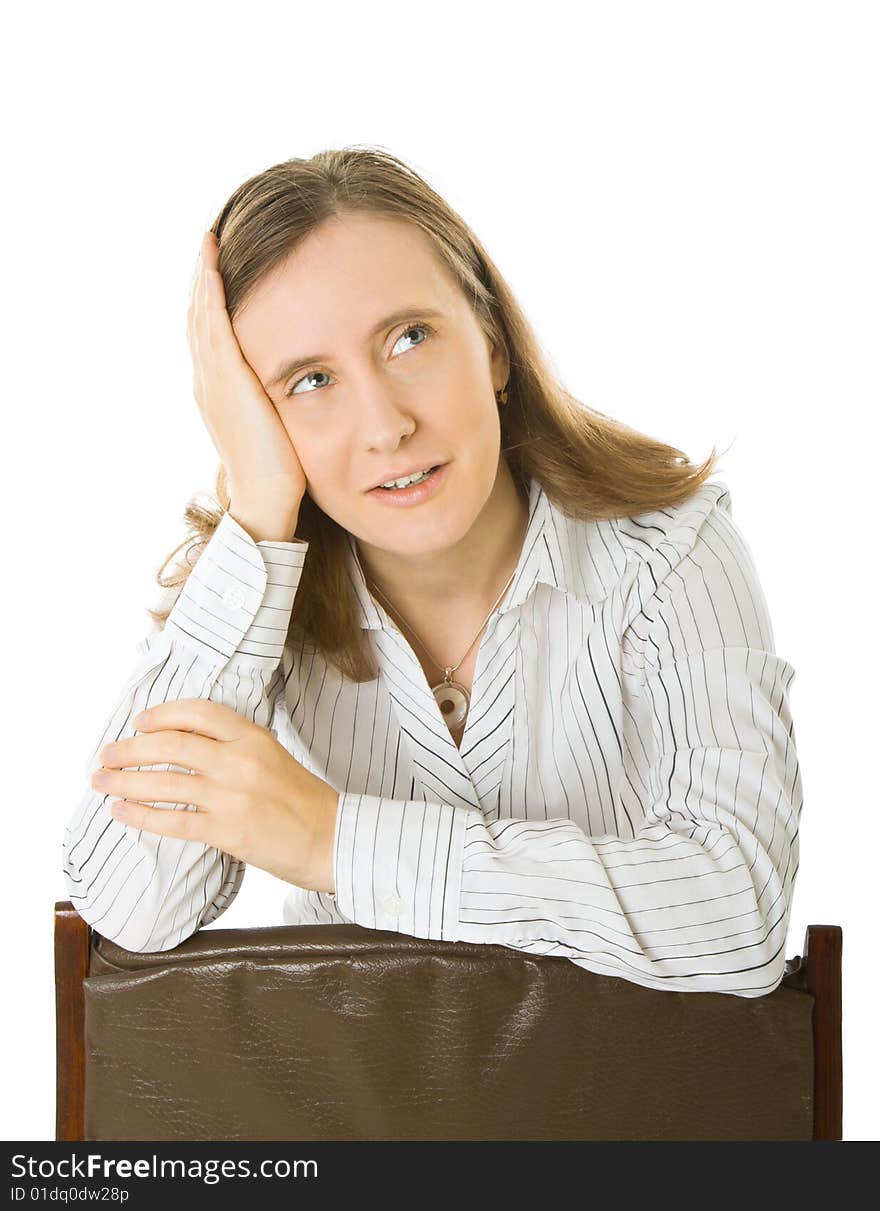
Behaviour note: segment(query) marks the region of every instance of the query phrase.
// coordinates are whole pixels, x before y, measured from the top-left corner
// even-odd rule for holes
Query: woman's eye
[[[297,391],[297,387],[302,383],[317,376],[322,376],[327,377],[324,372],[318,371],[310,371],[296,382],[286,393],[287,396],[291,396],[295,393],[304,393]]]
[[[398,340],[399,341],[408,336],[410,332],[419,331],[430,332],[427,326],[422,324],[413,324],[404,332]],[[425,341],[420,341],[416,343],[421,345]],[[395,348],[396,346],[397,342],[395,342]]]
[[[312,393],[298,391],[299,385],[315,377],[329,377],[322,371],[310,371],[299,379],[285,394],[288,397],[294,394]],[[410,333],[420,331],[426,333],[428,337],[433,334],[433,330],[428,324],[411,324],[401,335],[395,343],[394,349],[402,339],[409,337]],[[413,348],[421,344],[425,343],[425,340],[419,340]]]

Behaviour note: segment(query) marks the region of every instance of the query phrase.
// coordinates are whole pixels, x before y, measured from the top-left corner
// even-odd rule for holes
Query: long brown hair
[[[575,399],[557,379],[510,288],[470,227],[412,168],[387,151],[360,145],[322,151],[308,159],[288,159],[248,179],[234,191],[211,227],[219,243],[219,266],[231,319],[261,282],[320,224],[333,216],[357,212],[410,221],[428,236],[437,255],[452,271],[491,343],[504,342],[509,356],[508,402],[500,409],[502,451],[515,481],[524,493],[535,476],[555,505],[570,516],[583,519],[610,519],[678,505],[715,472],[716,450],[701,464],[693,465],[681,451],[633,429]],[[301,503],[296,536],[310,543],[287,634],[302,653],[309,644],[354,681],[372,680],[377,674],[372,651],[362,629],[346,567],[346,531],[314,503],[307,491]],[[193,498],[184,509],[187,537],[166,557],[155,576],[169,596],[164,606],[147,611],[161,629],[178,594],[230,502],[223,464],[216,476],[217,505],[205,506]],[[163,571],[184,546],[184,556],[164,578]]]

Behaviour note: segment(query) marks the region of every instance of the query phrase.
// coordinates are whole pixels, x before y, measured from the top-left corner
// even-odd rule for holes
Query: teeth
[[[407,478],[394,481],[390,481],[379,486],[387,489],[396,488],[401,488],[409,485],[415,482],[418,482],[427,477],[431,470],[431,467]]]

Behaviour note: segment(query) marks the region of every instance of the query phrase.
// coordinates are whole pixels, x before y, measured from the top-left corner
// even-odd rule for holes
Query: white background
[[[878,232],[878,5],[867,3],[702,2],[376,5],[32,3],[6,18],[1,77],[7,171],[3,191],[3,580],[4,904],[2,1138],[54,1139],[53,903],[68,898],[61,871],[62,830],[86,788],[86,764],[147,630],[159,563],[184,536],[182,510],[193,493],[212,491],[217,458],[192,396],[185,309],[201,235],[242,180],[283,159],[357,142],[378,145],[409,161],[470,223],[513,288],[567,386],[584,402],[685,451],[695,462],[733,442],[717,473],[731,490],[734,519],[750,544],[771,612],[778,650],[797,670],[791,697],[805,795],[800,862],[787,954],[801,953],[808,923],[836,923],[844,929],[844,1139],[876,1139],[877,646]],[[285,884],[253,867],[217,928],[279,923]]]

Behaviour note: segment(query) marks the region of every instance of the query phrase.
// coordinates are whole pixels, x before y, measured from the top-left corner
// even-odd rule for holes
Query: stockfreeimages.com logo
[[[208,1184],[215,1184],[223,1178],[251,1177],[256,1174],[264,1178],[317,1177],[317,1160],[303,1160],[269,1159],[258,1162],[254,1169],[249,1159],[179,1159],[152,1157],[133,1160],[107,1157],[91,1153],[83,1157],[71,1156],[54,1161],[46,1158],[38,1159],[18,1153],[12,1157],[12,1177],[39,1179],[63,1179],[84,1178],[107,1181],[132,1178],[197,1178]]]

